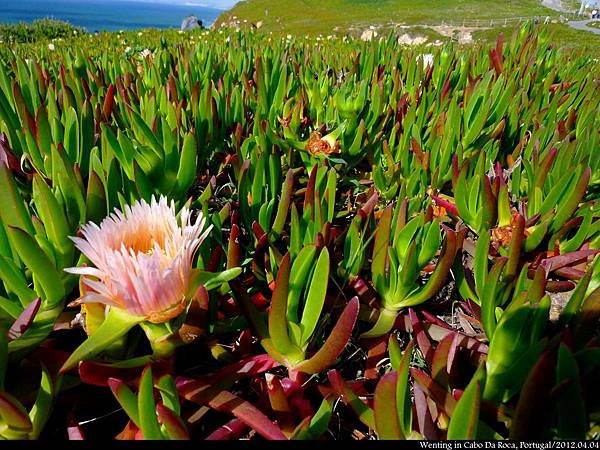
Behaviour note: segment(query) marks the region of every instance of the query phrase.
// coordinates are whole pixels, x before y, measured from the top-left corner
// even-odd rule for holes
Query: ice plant
[[[102,325],[71,357],[65,364],[65,369],[86,356],[90,356],[88,347],[101,340],[102,346],[93,348],[93,353],[99,351],[104,345],[127,332],[133,325],[146,321],[155,324],[165,323],[181,314],[187,305],[188,293],[194,288],[192,264],[195,252],[211,230],[212,225],[204,230],[206,220],[202,213],[192,222],[190,211],[185,207],[181,210],[180,221],[177,220],[174,202],[169,205],[166,197],[161,196],[158,202],[153,196],[150,203],[141,200],[125,207],[124,212],[117,210],[98,225],[90,222],[81,229],[82,237],[73,237],[76,247],[89,259],[93,266],[64,269],[69,273],[80,275],[85,288],[83,296],[72,304],[104,304],[108,309],[108,315]],[[101,336],[109,331],[110,336]],[[112,327],[108,331],[102,327]]]
[[[76,246],[96,267],[76,267],[65,270],[70,273],[83,276],[83,283],[91,289],[74,303],[100,303],[125,310],[129,313],[154,323],[163,323],[179,315],[185,307],[186,293],[189,288],[192,270],[192,261],[196,250],[209,233],[212,225],[202,232],[206,221],[201,212],[192,224],[189,209],[183,208],[181,212],[181,226],[176,219],[174,203],[168,204],[166,197],[162,196],[158,201],[153,197],[150,204],[143,200],[126,207],[124,213],[117,210],[98,225],[91,223],[84,226],[81,231],[83,238],[73,237]]]

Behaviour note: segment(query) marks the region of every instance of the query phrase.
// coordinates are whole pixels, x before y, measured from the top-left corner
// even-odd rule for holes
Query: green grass
[[[597,53],[597,49],[600,48],[600,35],[574,29],[565,24],[557,23],[549,23],[546,27],[550,32],[550,42],[556,47],[567,49],[575,49],[590,53]],[[503,27],[477,31],[473,33],[474,39],[484,42],[490,42],[496,39],[499,33],[503,32],[506,36],[510,36],[514,29],[511,25],[507,27]]]
[[[277,34],[286,33],[301,35],[342,35],[347,34],[358,36],[366,29],[373,25],[381,35],[393,31],[399,35],[406,33],[413,37],[424,36],[430,41],[449,39],[430,27],[445,24],[455,26],[465,25],[471,30],[473,39],[484,42],[493,42],[501,31],[510,36],[518,22],[515,18],[524,17],[532,18],[536,17],[552,19],[546,27],[551,31],[553,43],[558,47],[584,49],[595,51],[600,45],[600,36],[575,30],[564,24],[558,22],[560,13],[543,6],[539,0],[509,0],[503,1],[489,0],[285,0],[249,0],[240,2],[217,19],[216,26],[238,24],[242,29],[262,21],[260,30]]]
[[[344,31],[348,30],[363,29],[371,25],[388,26],[395,24],[418,25],[439,25],[443,22],[457,24],[476,21],[488,22],[492,19],[496,21],[518,17],[552,16],[557,17],[558,13],[542,6],[538,0],[507,0],[503,1],[491,0],[304,0],[250,0],[241,2],[225,13],[217,21],[217,26],[224,22],[230,22],[234,16],[252,23],[263,21],[263,30],[277,32],[289,32],[326,35],[334,33],[336,27]]]

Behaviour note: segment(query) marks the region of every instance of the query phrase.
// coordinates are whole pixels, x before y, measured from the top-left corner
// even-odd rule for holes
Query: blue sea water
[[[113,30],[147,28],[179,28],[183,19],[191,14],[195,14],[207,26],[211,25],[222,11],[212,8],[200,6],[191,1],[186,5],[171,5],[163,3],[142,2],[138,1],[104,0],[0,0],[0,23],[30,22],[36,19],[49,17],[67,21],[74,25],[84,27],[90,32],[106,30]]]

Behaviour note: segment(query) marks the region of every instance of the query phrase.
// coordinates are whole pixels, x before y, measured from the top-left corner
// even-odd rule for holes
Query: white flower
[[[429,66],[433,66],[434,59],[434,55],[432,54],[424,54],[419,56],[422,58],[424,68],[426,68]]]
[[[174,202],[168,203],[166,197],[161,196],[158,202],[153,196],[150,203],[142,200],[124,208],[124,212],[117,210],[98,225],[90,223],[81,228],[82,237],[71,238],[79,249],[94,265],[65,269],[69,273],[80,275],[86,288],[83,296],[74,303],[98,303],[125,310],[132,315],[142,317],[151,322],[158,323],[166,322],[181,313],[187,304],[186,295],[190,286],[193,257],[200,244],[207,236],[212,226],[203,231],[206,220],[201,211],[193,223],[188,208],[181,209],[180,220],[177,219]]]
[[[50,51],[54,51],[55,49],[55,45],[53,43],[49,43],[51,44],[48,44],[48,48]]]

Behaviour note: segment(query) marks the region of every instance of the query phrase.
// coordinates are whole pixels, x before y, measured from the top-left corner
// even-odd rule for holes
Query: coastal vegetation
[[[6,45],[25,43],[31,43],[69,37],[76,35],[85,33],[85,30],[62,21],[51,19],[41,19],[28,23],[23,22],[15,24],[0,24],[0,42]]]
[[[490,42],[405,45],[396,32],[384,31],[368,40],[332,31],[333,23],[311,35],[226,27],[188,32],[148,30],[56,37],[0,48],[0,437],[7,439],[208,439],[212,440],[483,439],[599,439],[600,194],[600,62],[586,50],[564,51],[545,26],[528,21]]]

